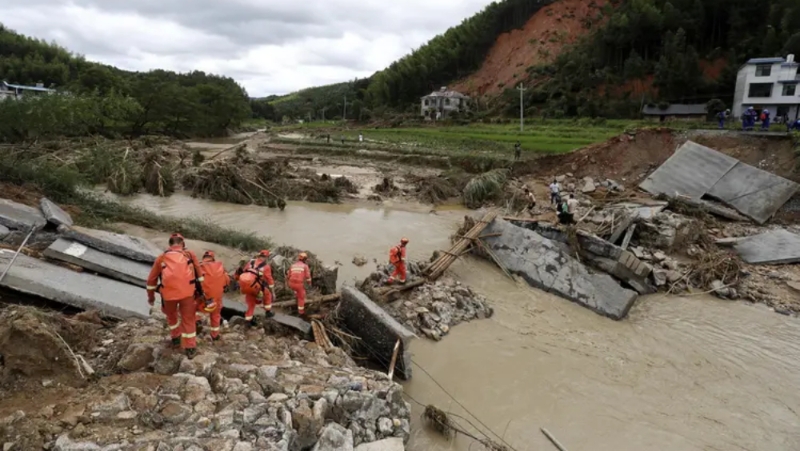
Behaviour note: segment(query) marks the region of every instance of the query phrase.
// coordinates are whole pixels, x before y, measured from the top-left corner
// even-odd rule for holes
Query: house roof
[[[759,64],[780,63],[784,63],[785,59],[781,57],[768,57],[766,58],[753,58],[747,61],[747,64]]]
[[[4,81],[2,83],[5,88],[12,89],[26,90],[44,92],[50,92],[55,90],[36,86],[28,86],[24,85],[10,84]]]
[[[656,116],[667,115],[703,115],[707,114],[707,108],[705,104],[671,104],[665,110],[656,105],[653,106],[645,105],[642,110],[643,115],[652,115]]]
[[[465,95],[455,91],[435,91],[421,98],[434,97],[438,97],[459,98],[470,98]]]

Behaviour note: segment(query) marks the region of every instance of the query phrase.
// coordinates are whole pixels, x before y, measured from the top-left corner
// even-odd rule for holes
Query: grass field
[[[408,128],[336,128],[336,123],[311,123],[272,128],[278,133],[298,133],[308,135],[318,135],[327,131],[340,146],[342,135],[346,138],[346,145],[355,141],[359,132],[363,132],[366,142],[361,146],[372,149],[408,153],[442,155],[465,154],[477,154],[496,157],[510,155],[517,140],[521,143],[523,153],[549,154],[566,153],[588,145],[604,141],[627,130],[645,126],[644,123],[631,121],[549,120],[538,120],[526,124],[524,132],[520,133],[518,125],[502,124],[476,124],[464,126],[428,126]]]

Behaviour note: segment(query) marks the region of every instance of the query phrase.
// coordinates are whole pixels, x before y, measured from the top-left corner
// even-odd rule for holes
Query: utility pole
[[[347,103],[347,98],[345,93],[344,97],[343,116],[343,120],[346,121]]]
[[[520,93],[520,133],[523,133],[524,129],[524,93],[525,89],[522,84],[521,82],[518,87],[518,89]]]
[[[323,107],[322,110],[322,120],[324,123],[325,119],[325,113],[326,107]]]

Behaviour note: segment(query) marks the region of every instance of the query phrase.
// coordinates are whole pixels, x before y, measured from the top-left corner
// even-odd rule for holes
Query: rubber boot
[[[173,347],[180,347],[181,345],[181,337],[171,338],[171,343]]]
[[[256,318],[254,317],[247,323],[248,327],[253,328],[259,327],[258,326],[258,322]]]
[[[272,311],[270,310],[265,312],[265,317],[268,318],[273,318],[275,315],[276,314]]]
[[[189,360],[193,359],[197,354],[197,352],[196,348],[189,348],[185,350],[185,354]]]

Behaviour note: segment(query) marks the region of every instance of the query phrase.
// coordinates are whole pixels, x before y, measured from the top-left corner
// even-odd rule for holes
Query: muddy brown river
[[[570,451],[668,450],[675,451],[745,450],[782,451],[800,450],[800,320],[776,314],[762,306],[718,300],[709,296],[681,297],[655,295],[640,299],[624,322],[610,321],[570,302],[511,280],[490,264],[467,257],[451,267],[455,276],[492,300],[496,311],[494,318],[456,326],[443,341],[436,343],[421,339],[413,344],[414,378],[403,385],[411,400],[415,419],[408,450],[473,450],[481,448],[463,435],[448,441],[428,431],[419,419],[423,404],[431,403],[469,419],[476,427],[486,430],[473,415],[516,450],[555,450],[538,429],[544,426]],[[427,258],[433,250],[447,248],[448,238],[465,212],[455,209],[428,213],[429,207],[390,209],[375,206],[290,203],[284,211],[219,203],[177,195],[165,199],[141,195],[124,201],[174,216],[201,216],[217,223],[273,237],[274,241],[312,250],[328,263],[341,262],[340,282],[364,277],[402,235],[410,238],[409,258]],[[370,264],[360,269],[350,263],[356,253],[368,257]],[[465,420],[457,420],[474,434],[474,430]]]

